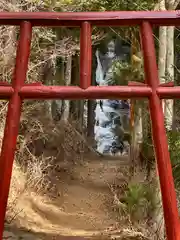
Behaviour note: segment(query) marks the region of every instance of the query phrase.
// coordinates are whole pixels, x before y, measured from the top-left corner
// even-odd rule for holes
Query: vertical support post
[[[14,89],[14,92],[9,102],[7,115],[5,128],[3,141],[0,159],[0,239],[2,239],[3,234],[4,222],[6,210],[9,191],[12,172],[13,163],[16,147],[16,143],[18,134],[20,118],[22,101],[18,93],[21,88],[24,84],[26,78],[26,74],[28,66],[28,62],[30,50],[32,30],[31,22],[22,22],[20,26],[20,38],[17,50],[16,63],[14,72],[14,76],[12,81],[12,85]]]
[[[166,131],[164,125],[164,117],[160,99],[159,98],[156,91],[158,87],[159,83],[158,72],[156,61],[155,49],[154,44],[153,33],[151,25],[147,22],[143,22],[141,30],[142,38],[142,42],[144,58],[145,72],[147,82],[152,89],[152,95],[149,100],[149,104],[151,117],[152,127],[153,140],[155,149],[157,163],[160,182],[165,220],[167,237],[168,240],[180,240],[180,228],[176,196],[173,177],[172,170],[168,148],[168,144],[166,135]]]
[[[81,27],[80,44],[80,87],[84,89],[88,88],[91,84],[92,60],[92,50],[91,31],[91,26],[89,22],[83,22]]]

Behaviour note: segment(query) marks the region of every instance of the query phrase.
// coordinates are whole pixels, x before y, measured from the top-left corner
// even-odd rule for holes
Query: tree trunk
[[[176,99],[174,102],[173,111],[173,118],[172,131],[180,131],[180,99]],[[178,68],[179,70],[180,68],[180,63],[179,54],[180,53],[176,52],[175,61],[175,67],[176,65],[175,72],[175,84],[176,86],[180,86],[180,76]]]
[[[78,85],[79,77],[79,60],[78,60],[79,58],[77,54],[76,53],[73,57],[72,55],[72,62],[71,79],[71,84],[74,86]],[[77,121],[78,119],[78,101],[76,100],[71,100],[70,107],[70,118]]]
[[[168,79],[169,81],[173,81],[174,83],[174,26],[171,26],[167,28],[167,60],[166,64]],[[166,124],[168,129],[172,129],[173,119],[173,108],[174,100],[166,100],[165,114],[166,120]],[[180,1],[178,0],[166,0],[166,2],[168,10],[175,10]]]
[[[77,102],[78,118],[78,127],[80,132],[83,132],[84,122],[84,105],[85,101],[83,100],[78,100]],[[78,84],[77,82],[78,86],[80,84],[79,80],[80,82],[79,78],[80,80],[80,74],[79,70],[80,62],[80,58],[79,55],[77,60],[78,62],[78,71],[77,69],[78,77]]]
[[[166,68],[168,79],[168,81],[173,81],[174,83],[174,26],[171,26],[167,27],[167,55],[166,64]],[[170,99],[169,99],[165,101],[165,112],[164,110],[166,121],[166,126],[169,130],[172,128],[173,116],[173,104],[174,100]]]
[[[167,44],[167,27],[165,26],[163,26],[159,28],[159,50],[158,67],[159,73],[160,83],[165,83],[165,79],[166,65],[166,60]]]
[[[94,140],[94,132],[95,118],[95,114],[94,110],[96,105],[96,101],[94,100],[88,100],[88,109],[87,126],[87,134],[88,138],[91,140],[92,144]],[[95,75],[96,69],[95,56],[94,58],[95,54],[95,51],[93,51],[93,55],[92,68],[92,79],[91,83],[94,87],[96,84],[95,77],[96,77]]]
[[[65,85],[68,86],[71,84],[71,78],[72,62],[72,56],[68,56],[67,58],[66,65],[65,80]],[[65,100],[64,102],[64,106],[63,119],[65,122],[68,121],[70,113],[70,102],[69,100]]]
[[[160,83],[164,83],[167,77],[167,81],[174,81],[174,28],[173,26],[167,27],[164,26],[159,28],[159,57],[158,62]],[[162,199],[158,177],[157,178],[157,190],[156,194],[157,207],[155,212],[154,213],[154,229],[157,233],[157,239],[164,239],[164,234],[165,232],[164,221],[162,203]],[[163,109],[166,121],[166,127],[170,129],[172,128],[173,112],[173,100],[166,100],[164,101],[163,102]],[[159,10],[166,10],[166,5],[168,9],[169,10],[175,10],[176,5],[178,1],[172,0],[160,0],[159,3],[159,7],[158,5]]]
[[[165,26],[161,26],[163,27],[159,27],[159,50],[158,63],[158,67],[160,83],[165,83],[166,68],[166,64],[167,46],[167,27]],[[162,11],[165,10],[166,10],[165,4],[165,0],[160,0],[159,3],[158,9]],[[165,103],[164,101],[162,102],[163,112],[165,111]]]
[[[95,101],[91,100],[88,100],[88,109],[87,124],[87,136],[92,139],[94,138],[94,115]]]
[[[132,167],[133,170],[136,165],[137,167],[137,160],[141,159],[140,158],[141,145],[143,140],[143,136],[142,117],[142,107],[139,101],[135,100],[131,100],[131,118],[130,116],[131,122],[131,150],[130,155]],[[141,49],[140,48],[140,44],[136,36],[132,35],[131,55],[131,62],[132,66],[136,69],[141,69],[142,65],[142,61],[135,61],[134,56],[136,56],[140,59],[142,59]]]
[[[156,208],[154,212],[153,213],[153,230],[156,234],[154,238],[158,240],[160,239],[164,239],[165,229],[164,222],[164,218],[162,204],[162,198],[159,180],[159,176],[158,175],[157,177],[155,173],[155,181],[156,190],[155,194],[156,204]],[[160,83],[165,83],[166,79],[166,68],[167,48],[167,26],[163,26],[159,28],[159,50],[158,63],[158,67]],[[161,11],[166,10],[166,4],[165,0],[160,0],[159,3],[158,9]],[[165,101],[162,101],[163,112],[165,112],[165,108],[166,104]]]
[[[46,63],[44,68],[43,69],[42,80],[43,84],[48,85],[53,85],[53,79],[55,75],[55,72],[56,70],[54,65],[52,59],[49,59]],[[52,120],[52,113],[51,109],[52,101],[50,100],[45,100],[44,103],[45,108],[47,116]]]

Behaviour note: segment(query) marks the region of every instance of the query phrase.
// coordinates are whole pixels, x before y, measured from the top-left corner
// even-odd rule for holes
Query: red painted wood
[[[128,81],[128,86],[148,86],[148,85],[142,82],[130,81],[129,83]]]
[[[164,87],[173,87],[174,86],[174,82],[165,82],[167,83],[163,83],[159,84],[159,86]]]
[[[0,81],[0,86],[11,86],[11,84],[7,82],[3,81]]]
[[[35,99],[57,99],[55,98],[64,99],[101,99],[113,98],[111,99],[120,98],[141,98],[148,97],[150,96],[152,92],[150,87],[146,87],[140,86],[142,87],[136,86],[132,87],[126,86],[92,86],[84,90],[79,87],[75,86],[36,86],[38,87],[32,86],[23,86],[20,91],[19,93],[22,98]]]
[[[159,87],[158,86],[157,93],[160,97],[161,98],[167,99],[180,98],[180,86],[176,86],[174,87]]]
[[[0,24],[13,25],[21,25],[20,41],[18,46],[15,71],[12,85],[0,82],[0,98],[11,98],[9,104],[5,130],[0,160],[0,239],[2,239],[3,226],[11,176],[14,155],[20,117],[22,99],[26,98],[33,99],[87,99],[110,98],[114,99],[131,98],[148,98],[151,115],[153,138],[156,154],[158,170],[162,194],[165,220],[168,240],[180,240],[179,221],[176,199],[166,135],[164,124],[164,118],[161,103],[161,98],[180,98],[180,87],[174,87],[171,83],[161,85],[158,80],[158,76],[152,31],[151,25],[180,25],[180,15],[179,11],[162,11],[154,12],[140,11],[116,12],[102,12],[70,13],[66,12],[62,13],[49,12],[27,13],[28,12],[18,13],[0,12]],[[123,25],[142,25],[141,32],[141,43],[143,47],[145,64],[146,84],[141,84],[133,82],[129,83],[129,86],[107,86],[95,87],[91,86],[91,63],[92,59],[91,40],[91,25],[107,26],[114,25],[120,26]],[[40,26],[77,26],[81,27],[81,59],[80,82],[80,87],[72,86],[65,87],[55,86],[44,86],[39,83],[28,84],[24,84],[27,69],[32,29],[31,26]]]
[[[27,86],[40,86],[43,84],[40,82],[33,82],[35,83],[24,84]],[[11,86],[11,84],[7,82],[3,81],[0,81],[0,86]],[[3,89],[4,89],[4,88],[3,87]]]
[[[144,57],[145,73],[147,82],[152,89],[152,94],[149,100],[149,105],[151,117],[152,125],[152,129],[153,139],[155,150],[158,169],[159,176],[162,195],[162,199],[163,205],[167,236],[169,240],[180,240],[180,228],[178,212],[174,182],[172,174],[172,170],[168,148],[168,145],[164,123],[164,118],[163,111],[161,105],[161,101],[157,93],[157,89],[159,84],[158,71],[156,61],[153,33],[151,25],[147,22],[143,22],[141,30],[142,36],[142,41]]]
[[[43,86],[42,82],[33,82],[35,83],[30,83],[24,85],[26,86]]]
[[[137,25],[142,23],[142,21],[148,21],[151,23],[158,25],[175,25],[180,26],[180,11],[110,11],[112,12],[107,11],[105,12],[20,12],[1,12],[0,17],[0,24],[9,25],[20,25],[21,21],[29,21],[35,26],[61,26],[59,25],[68,26],[81,26],[82,22],[89,21],[91,24],[105,26],[115,25],[119,26],[124,25]]]
[[[14,89],[14,92],[11,98],[9,103],[7,116],[2,146],[0,160],[0,239],[2,239],[5,215],[8,196],[10,184],[14,155],[16,147],[16,143],[18,132],[20,119],[21,109],[21,99],[18,93],[20,89],[24,84],[26,78],[26,74],[28,65],[28,61],[30,49],[31,38],[31,34],[32,30],[30,22],[22,22],[20,28],[20,38],[18,47],[17,52],[16,63],[12,85]],[[5,89],[8,87],[4,87]]]
[[[91,80],[92,64],[92,52],[91,31],[91,27],[90,23],[86,22],[83,22],[81,27],[80,46],[80,86],[83,90],[84,89],[88,88],[91,84]]]
[[[1,98],[5,99],[9,99],[12,95],[14,91],[12,87],[6,86],[4,87],[0,86],[0,99],[3,99]]]

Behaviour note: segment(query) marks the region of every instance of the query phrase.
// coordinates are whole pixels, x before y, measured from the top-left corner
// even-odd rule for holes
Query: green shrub
[[[176,187],[179,188],[180,186],[180,132],[176,131],[169,131],[167,134],[168,137],[169,149],[171,160],[171,162],[173,170],[173,174]]]
[[[130,183],[125,191],[124,195],[120,200],[122,204],[123,202],[123,211],[130,216],[130,217],[132,221],[134,220],[139,221],[144,219],[148,217],[148,213],[154,210],[155,206],[155,203],[153,186],[148,185],[145,183]]]

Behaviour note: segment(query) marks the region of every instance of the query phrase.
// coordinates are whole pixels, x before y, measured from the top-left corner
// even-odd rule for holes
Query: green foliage
[[[173,171],[173,175],[176,188],[180,188],[180,145],[180,132],[171,130],[167,132],[168,142],[169,149],[172,167]],[[144,137],[142,147],[142,153],[145,158],[144,161],[145,161],[152,164],[155,160],[154,152],[151,134],[150,126],[149,121],[146,120],[148,127],[146,126],[148,128],[143,128],[147,131],[146,132],[144,135]]]
[[[113,76],[114,84],[117,85],[127,85],[128,83],[128,81],[135,81],[142,82],[144,78],[144,72],[142,68],[136,68],[127,62],[119,61],[121,60],[115,60],[112,66]]]
[[[179,188],[180,186],[180,139],[180,132],[170,130],[172,131],[167,131],[168,144],[169,148],[170,155],[173,172],[174,179],[176,187],[177,188]],[[145,126],[147,127],[143,128],[143,141],[141,149],[141,153],[143,156],[144,165],[145,164],[154,165],[155,157],[155,156],[152,139],[151,131],[150,118],[149,113],[146,112],[143,117],[143,121]],[[145,106],[144,105],[144,109],[147,108],[147,103],[145,108]]]
[[[83,11],[108,11],[125,10],[129,10],[127,11],[134,10],[134,11],[141,10],[152,10],[154,6],[154,1],[152,0],[143,1],[141,0],[136,0],[135,2],[128,0],[104,0],[100,1],[96,0],[89,0],[88,2],[83,0],[74,0],[74,4],[78,4],[78,6],[82,8]]]
[[[118,206],[123,206],[123,211],[130,216],[132,221],[134,220],[138,221],[142,220],[147,217],[148,213],[154,210],[156,206],[156,204],[154,196],[154,189],[152,185],[150,186],[145,183],[130,183],[125,191],[124,195],[120,200],[123,205],[122,204]]]
[[[168,137],[169,149],[171,160],[171,162],[173,170],[173,174],[176,187],[179,188],[180,186],[180,132],[176,131],[170,131],[167,133]]]
[[[142,128],[143,134],[143,141],[141,147],[141,154],[143,159],[142,159],[144,166],[145,166],[149,169],[153,169],[152,168],[155,162],[155,157],[153,144],[152,139],[151,125],[150,116],[149,110],[148,101],[143,101],[141,104],[142,110],[143,108],[142,118],[143,130]],[[139,105],[135,106],[138,107]],[[138,103],[140,104],[139,101]]]

